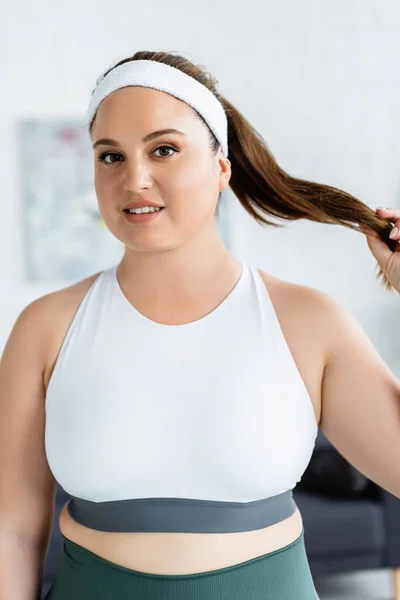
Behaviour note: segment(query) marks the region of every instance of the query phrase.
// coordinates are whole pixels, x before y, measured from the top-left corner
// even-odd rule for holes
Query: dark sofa
[[[294,489],[294,497],[304,520],[305,542],[312,573],[316,576],[341,572],[379,568],[389,568],[393,569],[394,591],[394,599],[400,600],[400,500],[376,485],[376,493],[373,498],[347,499],[330,498],[298,489]],[[69,497],[62,488],[58,486],[56,497],[56,508],[50,542],[46,560],[42,591],[42,599],[50,587],[57,571],[58,562],[61,549],[62,540],[58,525],[58,518],[62,507]],[[332,448],[326,437],[319,431],[315,452],[322,448]]]
[[[303,517],[306,549],[313,576],[361,570],[390,568],[393,572],[393,599],[400,600],[400,499],[371,483],[375,490],[373,497],[354,499],[346,499],[330,498],[296,489],[294,491],[294,498]],[[319,431],[315,451],[333,447],[320,430]]]

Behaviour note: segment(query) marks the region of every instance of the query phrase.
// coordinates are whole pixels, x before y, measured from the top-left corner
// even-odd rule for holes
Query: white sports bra
[[[50,380],[46,397],[45,447],[49,466],[57,482],[71,497],[68,504],[69,513],[77,522],[94,529],[108,531],[215,533],[245,531],[263,528],[289,517],[296,509],[292,491],[308,466],[315,444],[318,428],[311,400],[286,342],[263,279],[257,269],[243,264],[241,277],[231,292],[211,313],[193,322],[180,325],[166,325],[154,322],[137,311],[124,296],[117,279],[116,266],[102,272],[88,290],[71,323],[61,348]]]

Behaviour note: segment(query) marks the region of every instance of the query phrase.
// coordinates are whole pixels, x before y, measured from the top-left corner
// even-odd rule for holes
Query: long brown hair
[[[305,219],[321,223],[342,225],[365,234],[373,232],[394,251],[396,246],[396,241],[389,238],[392,225],[378,215],[364,203],[346,192],[334,187],[293,177],[280,168],[261,136],[235,107],[216,90],[217,80],[201,66],[195,64],[178,54],[164,52],[138,51],[131,57],[121,60],[105,73],[98,81],[116,67],[126,62],[137,60],[151,60],[167,64],[180,70],[198,81],[205,86],[216,96],[223,106],[227,116],[229,156],[232,168],[231,180],[229,184],[233,192],[246,210],[258,223],[278,227],[284,226],[268,220],[266,214],[285,220]],[[219,143],[201,116],[194,110],[197,117],[203,121],[209,132],[211,149],[214,154],[218,151]],[[380,267],[376,278],[381,279],[387,291],[394,291]],[[89,127],[91,133],[93,120]]]

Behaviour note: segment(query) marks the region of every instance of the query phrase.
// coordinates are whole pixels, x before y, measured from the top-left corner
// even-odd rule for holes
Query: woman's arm
[[[400,381],[386,365],[357,321],[335,301],[324,294],[317,292],[318,299],[325,313],[324,326],[326,349],[326,362],[322,384],[322,411],[320,427],[330,441],[346,459],[367,477],[400,499]]]
[[[46,350],[45,337],[51,312],[48,297],[43,297],[28,305],[17,319],[6,344],[0,364],[0,600],[36,600],[40,598],[44,566],[54,514],[54,503],[56,484],[47,463],[44,444],[45,406],[45,390],[43,380]]]
[[[8,536],[3,534],[0,538],[0,598],[6,600],[40,600],[41,594],[44,565],[46,556],[46,548],[42,547],[37,547],[23,539],[18,539],[18,537],[13,535]]]

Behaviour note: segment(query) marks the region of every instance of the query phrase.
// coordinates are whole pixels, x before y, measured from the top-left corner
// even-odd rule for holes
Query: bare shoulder
[[[322,337],[325,328],[323,326],[325,318],[334,312],[339,306],[335,300],[320,290],[307,286],[286,281],[259,270],[259,272],[267,288],[275,309],[284,314],[289,318],[305,318],[308,325],[318,326],[318,330]]]
[[[283,333],[299,372],[307,388],[314,407],[315,414],[318,424],[321,418],[322,394],[322,382],[329,355],[329,328],[330,318],[335,309],[335,302],[327,295],[319,290],[308,286],[292,283],[278,278],[259,270],[261,276],[265,284]]]
[[[102,272],[98,272],[67,287],[55,291],[40,297],[35,300],[24,309],[24,313],[30,314],[32,319],[35,323],[43,342],[45,362],[44,373],[44,381],[46,390],[57,357],[63,341],[70,325],[83,299],[91,286]]]
[[[52,292],[41,297],[34,301],[34,302],[38,304],[38,311],[40,306],[42,311],[49,311],[56,314],[61,310],[67,310],[71,307],[73,308],[77,301],[80,302],[90,287],[101,273],[100,271],[67,287]]]

